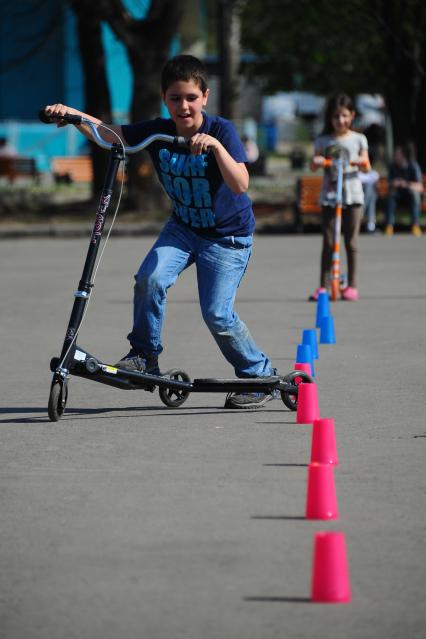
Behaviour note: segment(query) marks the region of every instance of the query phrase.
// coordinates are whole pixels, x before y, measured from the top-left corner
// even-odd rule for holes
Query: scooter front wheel
[[[61,381],[56,379],[52,383],[49,396],[48,407],[48,415],[50,420],[55,422],[60,420],[65,410],[66,405],[68,396],[67,384]]]
[[[165,405],[172,408],[176,408],[182,405],[186,400],[189,395],[189,392],[183,389],[175,389],[164,387],[158,389],[160,398]],[[179,369],[172,369],[163,374],[164,376],[177,381],[190,382],[190,377],[186,372]]]

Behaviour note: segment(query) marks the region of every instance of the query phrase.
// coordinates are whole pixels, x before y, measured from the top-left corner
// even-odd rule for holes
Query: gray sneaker
[[[274,398],[274,394],[257,392],[249,393],[248,392],[244,393],[240,392],[241,393],[229,393],[226,398],[224,408],[239,409],[255,409],[263,407],[266,403]]]
[[[155,356],[147,357],[134,349],[131,349],[128,354],[119,360],[115,365],[116,368],[128,370],[134,372],[142,372],[155,375],[160,375],[160,370],[158,364],[158,358]]]

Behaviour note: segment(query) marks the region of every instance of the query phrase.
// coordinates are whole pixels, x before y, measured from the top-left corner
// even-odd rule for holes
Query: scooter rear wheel
[[[284,381],[290,384],[297,386],[302,382],[307,383],[312,383],[313,381],[312,377],[303,371],[295,370],[285,376]],[[286,407],[293,411],[297,411],[297,404],[298,396],[291,393],[291,391],[283,390],[281,393],[281,398]]]
[[[49,396],[48,407],[48,415],[50,420],[55,422],[60,420],[65,410],[66,405],[68,396],[68,390],[67,385],[62,382],[58,380],[54,380],[52,383]]]
[[[189,395],[189,391],[178,389],[173,389],[165,387],[159,389],[159,394],[160,398],[165,405],[172,408],[176,408],[182,405],[186,400]],[[178,369],[172,369],[163,374],[163,376],[174,380],[186,382],[190,382],[190,377],[185,371]]]

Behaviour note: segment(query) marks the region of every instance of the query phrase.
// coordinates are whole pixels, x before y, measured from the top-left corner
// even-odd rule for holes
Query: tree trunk
[[[421,164],[425,165],[425,154],[424,147],[425,139],[424,114],[426,96],[425,75],[426,56],[424,52],[423,40],[419,41],[416,37],[413,29],[407,29],[407,20],[405,3],[399,2],[385,2],[381,4],[380,15],[380,24],[383,28],[383,41],[388,54],[387,80],[385,89],[387,104],[392,120],[393,135],[395,144],[402,144],[410,140],[415,143]],[[420,25],[425,14],[423,8],[419,6],[417,17]]]
[[[218,20],[218,31],[217,35],[218,39],[219,59],[220,91],[220,115],[228,119],[234,119],[236,116],[236,100],[238,93],[239,71],[241,51],[240,49],[241,33],[241,23],[240,16],[244,3],[242,0],[218,0],[217,4]]]
[[[160,112],[160,71],[167,60],[169,47],[158,50],[154,44],[145,40],[144,46],[137,46],[129,50],[129,59],[133,70],[134,86],[130,114],[130,121],[135,122],[153,118],[158,116]],[[162,188],[153,174],[148,153],[145,151],[131,156],[128,168],[129,174],[129,188],[128,192],[129,206],[136,209],[153,213],[163,210],[167,207],[167,199]],[[154,39],[162,40],[161,32],[153,30]]]
[[[173,0],[151,0],[149,11],[144,19],[134,19],[121,0],[97,0],[96,4],[88,0],[69,0],[79,19],[81,36],[83,65],[86,77],[86,90],[88,111],[103,120],[111,122],[111,109],[109,101],[109,94],[103,60],[104,53],[100,36],[100,20],[106,21],[116,36],[126,48],[132,70],[134,86],[130,117],[132,122],[157,116],[160,111],[160,89],[159,74],[168,57],[172,39],[177,32],[184,8],[184,2]],[[148,173],[146,161],[141,153],[137,157],[132,155],[129,164],[128,205],[139,208],[143,204],[144,210],[165,204],[158,185]],[[97,169],[98,164],[96,159],[95,169],[97,184],[102,172]],[[97,149],[94,153],[97,159]]]
[[[131,121],[137,121],[143,119],[150,119],[159,115],[161,98],[160,77],[161,70],[169,57],[171,42],[176,33],[183,14],[183,3],[178,3],[173,0],[159,0],[151,3],[151,7],[146,20],[140,23],[136,39],[128,42],[129,59],[132,67],[134,82],[134,88],[131,109]],[[146,152],[133,157],[129,170],[132,178],[130,182],[132,187],[129,191],[130,203],[139,209],[155,213],[168,208],[168,199],[156,178],[146,169],[151,166],[148,162]]]
[[[160,77],[161,69],[169,56],[171,42],[178,30],[185,3],[174,0],[152,0],[149,11],[144,19],[134,19],[126,10],[122,2],[118,0],[97,0],[96,9],[102,18],[107,21],[110,27],[126,48],[132,70],[133,80],[133,93],[130,116],[132,122],[153,118],[160,114]],[[128,203],[132,208],[157,210],[165,207],[165,197],[162,190],[150,174],[144,153],[131,156],[129,164]]]
[[[84,75],[85,101],[85,111],[107,123],[112,121],[110,95],[105,66],[105,56],[102,42],[100,18],[87,11],[86,3],[77,0],[73,0],[71,4],[77,18],[77,27],[79,43]],[[108,163],[108,153],[94,143],[90,143],[93,166],[94,178],[92,186],[92,197],[97,200],[103,187],[105,174]]]
[[[418,160],[423,172],[426,173],[426,81],[424,78],[421,88],[417,105],[416,129],[415,140],[417,148]]]

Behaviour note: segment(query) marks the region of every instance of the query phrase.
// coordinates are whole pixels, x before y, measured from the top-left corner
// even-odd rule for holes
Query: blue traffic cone
[[[299,344],[297,347],[296,363],[309,363],[311,368],[311,374],[313,378],[315,375],[314,370],[314,366],[311,346],[306,344]]]
[[[328,291],[323,291],[318,294],[316,314],[316,327],[320,329],[320,325],[322,317],[327,317],[330,313],[329,300]]]
[[[320,330],[320,344],[332,344],[336,343],[333,315],[329,315],[321,319]]]
[[[319,356],[317,340],[317,334],[315,329],[304,329],[302,335],[302,344],[306,344],[311,346],[313,359],[319,359]]]

